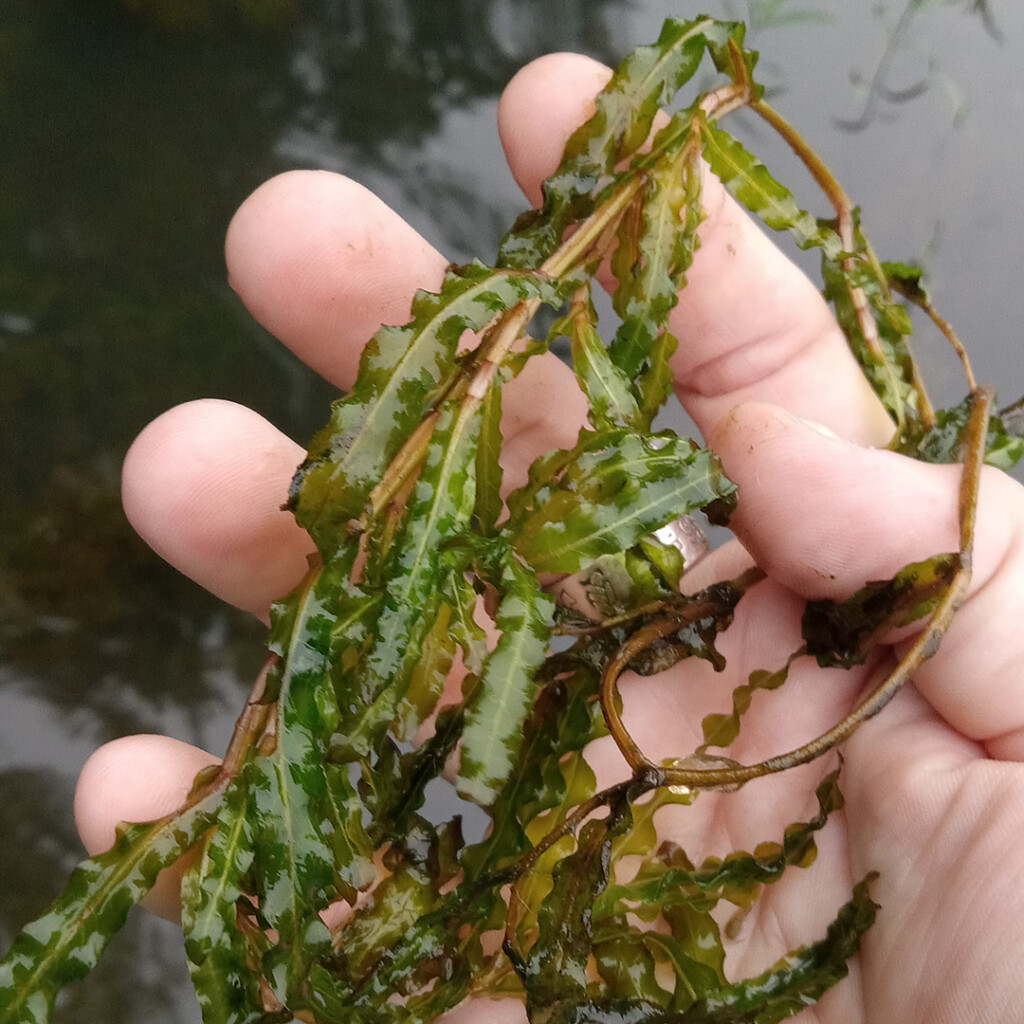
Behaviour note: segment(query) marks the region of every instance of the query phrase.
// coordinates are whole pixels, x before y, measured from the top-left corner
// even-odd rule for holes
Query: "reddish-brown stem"
[[[623,671],[636,656],[658,640],[670,635],[689,623],[720,614],[722,601],[713,596],[696,597],[677,607],[664,603],[665,616],[638,630],[621,646],[604,668],[600,681],[599,698],[603,716],[613,740],[633,771],[661,770],[639,748],[622,721],[617,704],[617,682]],[[741,594],[766,577],[762,569],[753,566],[730,583],[732,588]]]
[[[858,260],[866,260],[884,293],[888,291],[888,284],[880,270],[877,260],[871,251],[860,252],[857,243],[854,218],[854,206],[848,194],[824,163],[788,121],[762,99],[749,103],[750,108],[764,120],[783,138],[807,169],[823,192],[836,215],[836,228],[844,254],[841,263],[847,282],[847,287],[861,333],[870,352],[885,371],[893,397],[893,406],[896,412],[898,433],[902,433],[905,426],[905,414],[899,396],[896,371],[886,356],[880,340],[876,323],[863,289],[851,281]],[[914,382],[925,422],[930,419],[931,405],[920,378],[915,376]]]
[[[908,300],[920,308],[931,320],[947,340],[962,364],[969,387],[972,392],[976,391],[978,387],[969,356],[964,345],[947,320],[939,314],[930,301],[923,293],[904,290],[897,285],[897,289]]]
[[[796,749],[751,765],[737,764],[719,768],[671,767],[656,766],[639,749],[623,725],[615,707],[615,687],[619,676],[628,662],[647,646],[671,632],[671,620],[662,620],[632,636],[607,666],[601,681],[601,705],[613,737],[634,771],[658,771],[662,776],[663,784],[702,789],[736,785],[813,761],[846,739],[865,721],[881,711],[927,658],[933,656],[969,590],[977,505],[989,418],[994,397],[991,389],[976,389],[972,395],[972,409],[965,436],[966,453],[959,494],[960,540],[959,565],[945,593],[940,600],[926,629],[922,631],[896,667],[856,708],[828,731]]]

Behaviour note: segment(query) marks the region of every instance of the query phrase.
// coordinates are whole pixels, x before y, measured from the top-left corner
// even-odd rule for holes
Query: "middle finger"
[[[779,405],[801,417],[820,421],[841,436],[866,444],[885,443],[893,427],[862,375],[831,312],[812,282],[780,251],[710,173],[706,175],[702,198],[708,214],[699,231],[700,243],[684,289],[669,321],[681,344],[672,361],[678,396],[706,436],[735,405],[756,400]],[[541,182],[556,170],[569,135],[593,112],[595,96],[612,71],[582,55],[562,53],[543,57],[522,69],[507,87],[499,111],[499,124],[509,164],[525,195],[538,204]]]
[[[323,377],[346,390],[354,383],[362,348],[381,324],[401,325],[409,321],[411,300],[419,288],[436,291],[441,285],[448,261],[384,202],[352,180],[331,173],[302,171],[281,175],[262,186],[241,206],[228,231],[226,253],[231,283],[258,321]],[[552,447],[572,446],[586,416],[586,404],[570,370],[553,355],[532,358],[525,371],[505,388],[502,425],[506,441],[503,463],[508,477],[507,488],[523,482],[529,462]]]

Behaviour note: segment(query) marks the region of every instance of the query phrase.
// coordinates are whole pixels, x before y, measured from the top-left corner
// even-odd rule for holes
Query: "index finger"
[[[863,444],[883,444],[892,433],[892,424],[859,369],[830,310],[812,282],[773,243],[728,194],[717,178],[707,173],[703,197],[708,216],[700,229],[700,245],[669,323],[680,343],[672,362],[678,396],[705,436],[736,405],[752,401],[766,401],[825,425],[839,435]],[[593,99],[612,73],[605,66],[578,54],[552,54],[525,66],[506,88],[499,111],[499,128],[511,170],[528,198],[539,205],[541,182],[557,169],[567,138],[593,111]]]

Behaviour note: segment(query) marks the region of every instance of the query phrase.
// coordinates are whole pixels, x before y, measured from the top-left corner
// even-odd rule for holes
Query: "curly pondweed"
[[[868,877],[856,885],[828,928],[754,978],[727,978],[719,905],[746,910],[786,871],[814,861],[815,835],[842,804],[835,765],[817,788],[818,813],[772,842],[697,864],[654,829],[656,811],[821,757],[887,702],[943,637],[968,584],[978,475],[985,458],[1006,467],[1024,454],[1019,414],[1000,419],[965,363],[970,394],[959,407],[933,411],[906,342],[911,323],[898,294],[926,309],[962,354],[962,347],[925,297],[916,269],[878,261],[843,190],[794,130],[764,102],[741,25],[705,18],[667,22],[657,42],[628,56],[598,98],[594,116],[574,134],[538,208],[523,215],[504,239],[496,262],[451,268],[438,294],[418,293],[408,325],[381,328],[365,348],[356,385],[335,407],[294,478],[288,505],[321,554],[302,586],[274,606],[267,665],[245,707],[222,765],[200,775],[184,807],[160,821],[123,827],[112,851],[81,864],[58,902],[20,934],[0,966],[0,1024],[47,1021],[63,986],[85,975],[161,869],[194,850],[182,887],[185,946],[205,1024],[428,1022],[473,994],[521,998],[534,1024],[779,1021],[810,1005],[843,976],[875,914]],[[622,722],[617,679],[626,668],[651,674],[692,656],[723,664],[714,642],[761,574],[757,568],[686,597],[679,594],[680,559],[651,533],[683,513],[702,510],[722,522],[736,492],[711,451],[651,424],[671,388],[667,360],[677,346],[668,321],[698,244],[704,163],[764,224],[822,252],[824,288],[854,353],[894,423],[894,449],[930,461],[962,461],[960,549],[913,565],[842,603],[813,602],[805,613],[803,646],[792,654],[830,666],[856,665],[893,626],[922,619],[926,624],[898,667],[842,721],[810,743],[749,766],[707,751],[733,743],[755,693],[785,686],[789,665],[756,671],[704,725],[704,745],[663,762],[650,759]],[[547,344],[526,334],[542,304],[559,312],[546,342],[565,336],[591,414],[575,445],[536,460],[523,487],[501,496],[501,387]],[[749,109],[782,134],[821,187],[835,215],[817,219],[721,123],[735,109]],[[537,574],[583,572],[603,558],[623,580],[595,622],[554,601]],[[437,822],[425,812],[426,790],[453,764],[456,791],[490,817],[483,837],[466,839],[459,816]],[[628,777],[603,790],[582,751],[595,739],[611,736],[632,769]],[[614,335],[605,343],[589,288],[606,258],[616,279]],[[655,126],[655,118],[709,60],[720,80]],[[461,700],[440,706],[454,662],[465,668]],[[466,331],[478,333],[476,348],[458,350]]]

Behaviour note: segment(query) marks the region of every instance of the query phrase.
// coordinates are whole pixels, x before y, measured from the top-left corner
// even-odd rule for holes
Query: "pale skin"
[[[883,908],[846,980],[796,1019],[808,1024],[1015,1023],[1024,972],[1024,744],[1024,637],[1018,608],[1024,581],[1024,488],[994,469],[983,476],[971,595],[939,651],[891,705],[845,744],[842,785],[848,803],[824,834],[816,867],[787,873],[729,942],[729,969],[735,978],[758,973],[788,949],[819,936],[855,883],[873,869],[881,874],[871,893]],[[806,597],[841,597],[909,562],[957,548],[957,467],[925,466],[881,450],[891,429],[845,349],[845,343],[816,290],[710,180],[700,250],[675,315],[677,393],[741,490],[733,543],[716,552],[686,577],[689,590],[738,573],[754,558],[770,577],[749,594],[722,645],[730,666],[721,676],[686,663],[654,680],[623,680],[628,726],[653,758],[685,754],[699,741],[702,714],[729,708],[729,694],[755,667],[778,668],[798,642],[800,613]],[[300,171],[273,179],[246,201],[230,225],[226,251],[231,283],[255,317],[313,368],[343,389],[353,383],[360,347],[380,323],[404,323],[415,288],[437,288],[447,260],[363,188],[337,175]],[[206,400],[173,409],[148,427],[132,447],[124,467],[124,505],[135,528],[160,555],[219,597],[266,620],[269,605],[302,578],[311,543],[280,506],[302,449],[251,410]],[[90,852],[109,847],[117,821],[151,819],[180,804],[195,771],[213,760],[209,754],[165,737],[123,739],[98,750],[82,772],[76,799],[78,826]],[[499,127],[513,174],[531,203],[609,72],[586,58],[565,54],[546,57],[519,72],[501,100]],[[831,759],[726,795],[708,794],[660,824],[696,858],[779,838],[784,824],[813,814],[813,785],[835,763]],[[868,666],[845,674],[799,663],[785,689],[757,700],[733,755],[747,762],[788,749],[825,730],[891,665],[907,635],[901,635]],[[586,412],[570,371],[553,359],[538,359],[506,397],[506,477],[513,486],[539,452],[572,442]],[[448,1015],[459,1024],[512,1024],[526,1019],[519,1004],[476,1000]],[[607,743],[590,751],[602,783],[622,777],[622,762]],[[176,913],[176,879],[168,872],[151,898],[154,910]]]

